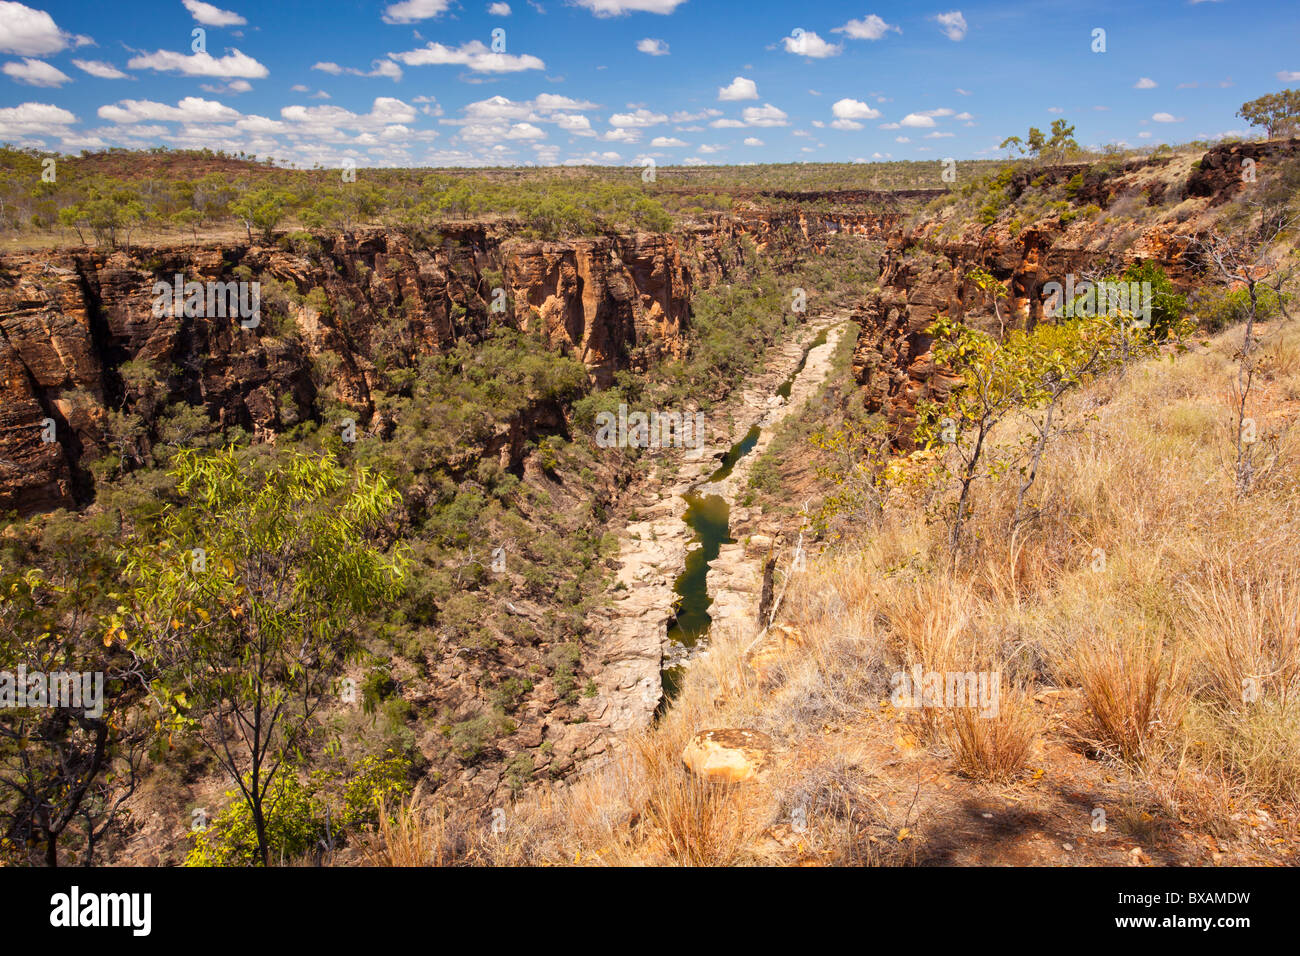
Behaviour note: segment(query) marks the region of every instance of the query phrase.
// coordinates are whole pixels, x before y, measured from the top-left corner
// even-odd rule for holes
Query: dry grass
[[[968,554],[956,573],[947,568],[944,527],[924,524],[905,506],[887,512],[868,537],[811,561],[787,592],[781,618],[801,631],[802,645],[759,680],[744,662],[753,629],[716,622],[708,653],[690,666],[678,701],[655,728],[621,747],[606,766],[522,802],[511,813],[509,834],[469,857],[503,863],[732,865],[764,862],[907,863],[916,861],[913,839],[928,797],[918,776],[905,788],[906,772],[877,773],[883,752],[900,761],[894,738],[911,728],[923,754],[995,791],[1023,786],[1022,771],[1047,742],[1064,749],[1082,735],[1094,757],[1127,787],[1116,829],[1152,841],[1179,819],[1219,838],[1232,830],[1235,811],[1247,800],[1300,801],[1300,571],[1300,442],[1296,442],[1300,365],[1280,335],[1265,339],[1270,374],[1252,411],[1275,437],[1273,465],[1241,500],[1232,494],[1230,362],[1238,332],[1234,330],[1179,357],[1137,364],[1073,397],[1064,417],[1072,430],[1049,447],[1031,500],[1037,516],[1010,536],[1018,476],[978,488]],[[693,732],[712,727],[751,727],[770,734],[782,751],[766,783],[719,789],[694,780],[681,766],[680,752]],[[927,671],[998,671],[1003,677],[996,716],[968,708],[925,707],[900,713],[890,707],[891,676],[914,667]],[[1070,704],[1067,718],[1052,723],[1035,707],[1034,695],[1045,689]],[[392,857],[407,860],[428,851],[398,827]],[[1260,699],[1244,703],[1242,686],[1257,679]],[[1012,427],[995,437],[1010,444],[1023,434]]]
[[[1105,640],[1078,647],[1073,660],[1073,679],[1082,689],[1087,708],[1079,727],[1081,735],[1094,749],[1114,756],[1129,765],[1140,766],[1159,753],[1160,746],[1181,728],[1186,701],[1176,660],[1167,652],[1163,639],[1149,640],[1138,637]]]
[[[953,751],[958,769],[967,775],[997,782],[1005,782],[1015,779],[1025,768],[1042,726],[1034,710],[1032,695],[1023,688],[1018,687],[1002,692],[997,713],[989,717],[972,708],[960,708],[949,712],[946,737]]]

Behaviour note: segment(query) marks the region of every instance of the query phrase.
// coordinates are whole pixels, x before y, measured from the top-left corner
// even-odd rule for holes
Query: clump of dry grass
[[[1161,639],[1149,640],[1139,637],[1099,640],[1079,647],[1073,660],[1074,678],[1083,691],[1087,711],[1078,728],[1082,735],[1095,749],[1115,756],[1130,766],[1140,766],[1157,755],[1159,746],[1181,727],[1186,700],[1178,664]]]
[[[650,837],[663,863],[691,866],[728,866],[749,862],[753,857],[752,847],[761,829],[755,817],[746,813],[745,788],[706,781],[689,772],[681,765],[680,750],[666,748],[651,735],[637,739],[637,754],[642,762],[648,787],[643,807],[643,825],[650,830]]]
[[[1001,692],[997,714],[985,715],[975,708],[956,708],[947,713],[945,736],[953,751],[959,770],[969,776],[1000,782],[1011,781],[1024,770],[1041,729],[1041,723],[1034,711],[1032,695],[1022,686]]]
[[[402,798],[395,808],[390,809],[384,796],[379,797],[378,822],[375,830],[361,848],[361,855],[365,865],[392,867],[448,866],[458,861],[462,854],[463,844],[448,818],[446,807],[441,802],[427,808],[419,805],[419,790],[415,794]]]

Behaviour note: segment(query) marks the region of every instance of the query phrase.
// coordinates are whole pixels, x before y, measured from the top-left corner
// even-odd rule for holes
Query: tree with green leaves
[[[1243,104],[1236,115],[1246,120],[1250,125],[1264,128],[1266,137],[1270,139],[1292,133],[1300,124],[1300,89],[1291,89],[1265,95]]]
[[[258,229],[264,241],[270,241],[274,229],[284,217],[286,208],[292,197],[285,191],[271,187],[264,186],[246,191],[230,204],[230,211],[239,218],[245,226],[250,243],[252,241],[254,228]]]
[[[136,649],[157,675],[152,687],[173,732],[193,733],[214,755],[239,790],[251,813],[261,862],[269,865],[268,803],[278,776],[305,740],[317,711],[344,661],[360,649],[356,627],[362,615],[394,600],[402,590],[406,561],[402,554],[385,555],[372,538],[401,498],[386,479],[363,468],[345,469],[331,456],[293,455],[290,459],[257,464],[230,449],[212,454],[182,449],[172,462],[181,502],[164,511],[157,526],[132,536],[119,557],[130,582],[109,633]]]
[[[1118,317],[1098,316],[1056,324],[1041,323],[1031,330],[1012,329],[1001,341],[941,314],[927,331],[934,337],[933,360],[961,377],[943,401],[920,404],[915,440],[926,449],[943,453],[935,466],[934,479],[941,483],[954,482],[958,491],[950,522],[949,547],[954,564],[959,553],[964,526],[970,513],[972,491],[977,480],[1002,476],[1015,464],[1015,451],[989,456],[989,440],[994,428],[1014,413],[1049,408],[1049,414],[1036,425],[1037,436],[1019,498],[1022,503],[1052,430],[1050,412],[1066,391],[1082,383],[1122,351],[1121,342],[1142,335],[1130,322]]]
[[[147,708],[147,676],[141,658],[120,642],[103,640],[102,616],[110,611],[104,586],[115,574],[106,544],[77,516],[58,515],[42,520],[39,534],[7,541],[7,567],[0,567],[0,669],[28,706],[0,707],[0,860],[53,866],[68,862],[91,866],[97,849],[117,820],[124,801],[133,793],[154,725]]]

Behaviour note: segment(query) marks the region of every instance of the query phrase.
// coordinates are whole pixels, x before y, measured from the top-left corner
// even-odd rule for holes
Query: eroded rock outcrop
[[[284,239],[274,244],[230,244],[122,251],[80,249],[4,256],[0,261],[0,510],[27,513],[84,503],[94,491],[87,466],[110,451],[105,422],[113,411],[142,415],[148,427],[162,410],[181,402],[202,409],[213,428],[242,427],[260,441],[319,413],[311,363],[326,354],[330,388],[367,423],[372,415],[376,350],[387,336],[413,355],[438,353],[465,339],[473,343],[497,322],[540,333],[544,343],[582,359],[597,383],[608,383],[616,371],[684,351],[692,287],[729,275],[736,258],[725,253],[727,239],[642,234],[558,243],[509,240],[506,228],[463,226],[444,230],[439,243],[420,243],[403,234],[379,231],[330,237]],[[156,310],[155,282],[173,283],[178,274],[183,282],[260,282],[260,316],[257,325],[232,315],[187,315],[168,301]],[[164,386],[142,390],[132,384],[145,364]],[[147,461],[149,436],[121,454]]]

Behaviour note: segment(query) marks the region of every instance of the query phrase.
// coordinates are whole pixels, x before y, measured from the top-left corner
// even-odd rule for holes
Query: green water
[[[730,506],[723,496],[692,493],[684,497],[688,506],[684,519],[700,546],[687,554],[684,572],[675,581],[675,590],[679,596],[675,608],[676,613],[667,633],[669,640],[692,648],[707,631],[712,621],[709,611],[712,601],[708,594],[706,581],[710,563],[717,558],[722,544],[735,542],[729,535]],[[726,480],[739,460],[755,448],[761,433],[759,426],[755,425],[726,453],[719,466],[705,484]],[[679,692],[684,667],[678,666],[661,670],[663,696],[658,713],[662,713]],[[804,369],[809,351],[826,343],[828,330],[824,330],[813,341],[794,371],[776,393],[788,400],[795,380]]]
[[[707,590],[707,575],[710,563],[717,558],[722,544],[735,542],[729,535],[730,505],[723,496],[692,493],[684,497],[688,506],[683,520],[694,533],[694,540],[700,545],[687,553],[684,572],[674,582],[678,597],[675,616],[667,632],[668,640],[693,648],[701,636],[706,633],[711,623],[709,611],[712,601]],[[716,483],[730,475],[737,462],[755,447],[761,433],[757,425],[751,428],[741,440],[730,448],[718,468],[705,483]],[[661,674],[664,695],[660,709],[660,713],[679,691],[683,668],[678,666],[664,669]]]
[[[813,341],[805,352],[798,365],[788,378],[777,390],[776,394],[782,398],[788,400],[791,394],[793,385],[798,376],[805,368],[808,355],[812,350],[826,343],[828,330],[823,330]]]
[[[752,450],[757,443],[761,433],[760,427],[755,424],[746,434],[739,443],[733,445],[723,458],[720,466],[708,480],[708,483],[715,483],[726,479],[732,472],[737,462]]]

